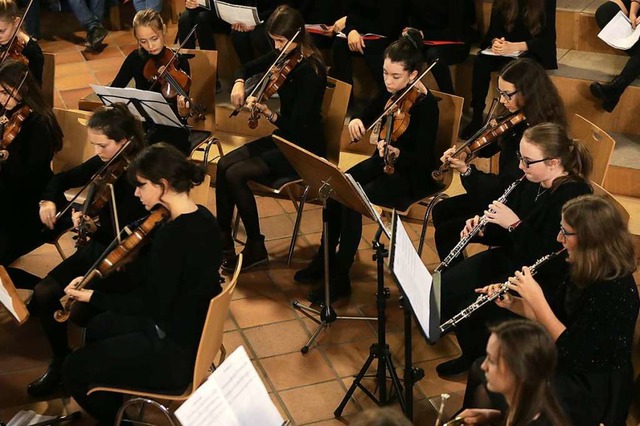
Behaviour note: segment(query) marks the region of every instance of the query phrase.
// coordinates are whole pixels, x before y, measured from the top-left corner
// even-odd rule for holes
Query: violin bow
[[[17,88],[14,87],[10,92],[8,97],[4,104],[2,106],[2,110],[3,114],[6,113],[6,106],[11,98],[15,99],[14,95],[18,92],[19,92],[24,83],[25,82],[29,72],[27,69],[24,74]]]
[[[295,40],[300,33],[302,29],[300,27],[294,35],[285,45],[276,59],[269,67],[265,72],[262,77],[247,97],[248,98],[254,96],[257,90],[262,86],[272,70],[282,59],[287,53],[287,50],[289,47]],[[242,108],[238,108],[231,113],[230,117],[234,117],[241,111],[244,106],[244,104]]]
[[[20,19],[8,44],[7,43],[7,48],[2,54],[0,58],[0,63],[5,61],[9,53],[9,48],[15,40],[23,23],[26,16],[29,11],[34,0],[30,0],[23,14]]]
[[[157,77],[148,90],[152,90],[158,82],[163,75],[167,72],[169,66],[177,57],[180,51],[195,32],[198,25],[199,24],[195,24],[191,30],[179,46],[173,53],[172,57],[164,67],[162,71]]]

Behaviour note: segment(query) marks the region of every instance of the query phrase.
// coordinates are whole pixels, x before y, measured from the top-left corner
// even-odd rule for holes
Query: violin
[[[174,51],[168,48],[164,48],[162,52],[158,55],[150,57],[145,64],[143,70],[143,74],[146,79],[152,83],[150,90],[159,85],[160,91],[165,98],[170,99],[174,99],[179,95],[188,100],[190,115],[194,117],[198,120],[204,120],[204,116],[206,109],[202,105],[195,102],[189,98],[188,92],[190,89],[192,81],[189,75],[177,66],[178,51]]]
[[[20,132],[21,127],[32,111],[28,105],[23,105],[21,108],[13,113],[10,118],[6,118],[6,114],[0,117],[0,126],[2,126],[2,140],[0,143],[0,149],[5,150],[10,145]]]
[[[22,53],[28,41],[23,40],[19,35],[22,24],[31,7],[33,0],[30,0],[15,28],[12,36],[9,42],[4,46],[2,46],[2,53],[0,57],[0,63],[9,58],[21,62],[25,65],[29,65],[29,60]]]
[[[487,129],[483,129],[455,150],[451,157],[456,158],[464,157],[464,160],[467,164],[476,157],[479,150],[493,143],[502,135],[520,123],[526,120],[524,113],[518,111],[502,119],[497,123]],[[441,181],[444,175],[450,168],[450,161],[445,161],[438,169],[432,172],[432,177],[436,180]]]
[[[95,277],[105,277],[122,266],[132,261],[139,252],[140,248],[148,242],[153,231],[166,221],[170,216],[169,210],[163,206],[159,206],[136,226],[130,235],[119,244],[117,244],[118,238],[114,240],[103,254],[83,277],[83,279],[74,286],[74,289],[79,290],[83,288]],[[59,300],[63,308],[54,312],[54,319],[59,322],[65,322],[69,317],[71,308],[75,300],[71,296],[65,295]]]

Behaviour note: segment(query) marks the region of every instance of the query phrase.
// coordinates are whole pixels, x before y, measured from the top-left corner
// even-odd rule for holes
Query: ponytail
[[[404,69],[410,73],[416,70],[420,71],[425,61],[423,54],[422,43],[423,39],[421,33],[417,30],[413,28],[409,28],[400,38],[387,47],[384,53],[384,58],[388,58],[393,62],[399,62],[403,64]]]

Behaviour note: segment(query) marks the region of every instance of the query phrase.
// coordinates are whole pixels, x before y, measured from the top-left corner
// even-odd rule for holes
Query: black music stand
[[[354,183],[353,179],[349,180],[336,166],[324,159],[273,134],[274,141],[296,171],[309,187],[311,192],[316,192],[323,205],[323,226],[324,238],[328,242],[328,227],[326,211],[327,199],[332,198],[346,206],[372,219],[376,220],[377,215],[373,210],[370,204],[362,195]],[[328,244],[324,244],[324,272],[325,302],[320,311],[303,305],[297,300],[292,301],[292,306],[314,321],[319,325],[307,343],[300,349],[303,354],[307,353],[311,344],[316,340],[322,330],[337,320],[378,320],[373,317],[358,317],[338,316],[331,305],[330,298],[330,286]],[[315,317],[313,315],[319,316],[319,320]]]

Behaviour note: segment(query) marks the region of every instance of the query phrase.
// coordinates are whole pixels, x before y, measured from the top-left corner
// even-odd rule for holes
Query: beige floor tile
[[[240,276],[233,296],[233,300],[242,299],[248,297],[268,297],[272,295],[283,295],[279,290],[272,282],[269,275],[269,270],[266,268],[243,271]]]
[[[257,357],[261,358],[295,352],[299,352],[310,336],[298,319],[288,321],[245,329],[243,331],[245,337],[255,352]]]
[[[423,368],[425,373],[425,377],[415,385],[420,388],[427,397],[430,397],[445,392],[449,393],[463,391],[466,386],[466,374],[455,379],[445,379],[438,376],[434,368],[440,363],[456,357],[451,357],[451,358],[428,361],[414,364],[415,367]]]
[[[290,237],[293,230],[294,221],[286,214],[281,215],[261,218],[260,223],[261,231],[267,240],[270,240]]]
[[[343,378],[356,375],[360,371],[369,355],[371,345],[376,341],[374,340],[364,340],[327,346],[322,347],[320,350],[324,352],[328,358],[330,363],[336,371],[339,377]],[[373,366],[377,365],[375,360]]]
[[[297,424],[305,424],[323,420],[327,421],[334,418],[333,412],[343,398],[345,391],[338,381],[333,380],[328,382],[296,389],[280,392],[281,398]],[[342,414],[347,415],[353,414],[357,410],[350,403]]]
[[[256,202],[258,207],[259,217],[262,218],[280,215],[286,212],[275,198],[264,196],[256,196]]]
[[[231,311],[239,327],[244,328],[251,327],[294,319],[296,316],[289,304],[287,299],[279,295],[271,297],[252,297],[231,301]]]
[[[322,209],[313,209],[311,210],[305,210],[302,219],[300,228],[301,232],[305,234],[322,232]],[[289,214],[293,224],[295,221],[295,214]]]
[[[240,346],[244,346],[247,353],[250,359],[254,359],[253,353],[250,347],[239,330],[232,330],[224,333],[223,340],[223,344],[225,348],[227,357],[231,354]]]
[[[300,387],[327,381],[336,378],[334,371],[329,366],[320,351],[310,350],[306,355],[296,352],[260,359],[260,362],[274,386],[275,390],[280,391],[287,389]]]
[[[375,334],[368,321],[358,320],[351,320],[339,319],[328,326],[322,333],[317,342],[322,346],[325,346],[348,342],[353,342],[362,340],[373,341],[375,338]],[[340,309],[336,303],[336,311],[339,316],[362,316],[360,312],[352,309]],[[315,323],[309,319],[304,319],[306,327],[311,331],[315,330],[317,327]]]

